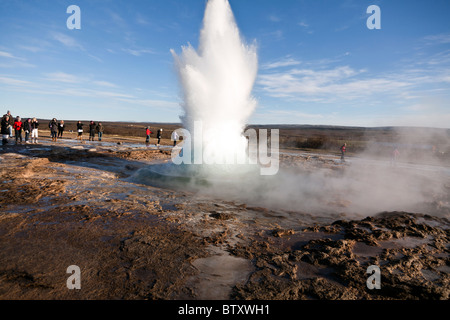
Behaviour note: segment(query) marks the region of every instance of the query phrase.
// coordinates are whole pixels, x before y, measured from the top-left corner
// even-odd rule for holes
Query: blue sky
[[[253,93],[259,104],[249,123],[260,124],[314,124],[372,126],[409,125],[450,128],[450,0],[421,1],[385,0],[229,0],[244,40],[258,43],[259,70]],[[11,110],[13,115],[78,120],[178,122],[181,114],[179,86],[170,49],[180,52],[181,47],[189,43],[197,47],[206,0],[100,0],[94,1],[76,0],[64,1],[0,0],[0,112]],[[66,25],[68,6],[74,4],[81,8],[81,30],[69,30]],[[371,15],[365,12],[370,5],[378,5],[381,10],[381,30],[368,30],[366,22]]]

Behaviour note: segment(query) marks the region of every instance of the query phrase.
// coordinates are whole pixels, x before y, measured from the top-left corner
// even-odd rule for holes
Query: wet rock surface
[[[303,299],[448,299],[450,292],[450,223],[445,215],[440,217],[420,213],[398,212],[384,212],[357,220],[340,214],[319,217],[307,212],[277,210],[240,202],[222,200],[182,191],[159,188],[133,182],[131,178],[141,167],[170,160],[170,151],[153,148],[134,150],[125,146],[111,147],[44,143],[36,146],[10,146],[0,151],[0,299],[237,299],[286,300]],[[289,158],[286,166],[311,170],[315,167],[326,168],[338,173],[346,168],[331,160],[306,156],[301,158]],[[77,265],[81,270],[81,290],[69,290],[65,284],[68,278],[67,267]],[[366,282],[370,275],[367,270],[373,264],[381,269],[381,289],[369,290]],[[345,208],[345,198],[339,202]]]
[[[368,299],[448,299],[450,293],[449,272],[450,224],[447,219],[441,219],[425,215],[399,212],[387,212],[359,221],[337,221],[330,225],[310,227],[279,240],[275,238],[254,239],[249,246],[236,247],[232,251],[237,255],[254,259],[257,269],[246,284],[236,286],[233,294],[236,299]],[[369,290],[366,283],[369,276],[367,270],[370,265],[380,266],[381,274],[381,290]]]

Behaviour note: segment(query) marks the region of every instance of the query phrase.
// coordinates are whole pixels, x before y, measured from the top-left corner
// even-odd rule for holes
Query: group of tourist
[[[158,130],[156,134],[157,144],[157,146],[159,146],[161,142],[163,129],[162,128]],[[146,127],[146,144],[149,144],[150,140],[150,135],[153,133],[150,129],[150,127]]]
[[[13,131],[14,133],[16,143],[22,143],[23,141],[22,132],[26,133],[24,139],[26,143],[37,143],[38,139],[38,133],[39,123],[36,118],[29,118],[23,122],[20,116],[13,117],[8,109],[7,114],[4,114],[1,120],[1,125],[2,145],[8,144],[8,138],[13,138]]]
[[[55,142],[57,141],[57,138],[62,138],[65,128],[64,120],[62,120],[58,123],[55,117],[49,123],[49,127],[51,134],[52,141]]]
[[[13,117],[9,109],[6,114],[4,114],[1,120],[1,125],[2,145],[6,145],[8,143],[8,139],[15,137],[16,144],[21,144],[23,140],[27,143],[37,143],[39,135],[39,121],[35,118],[29,118],[23,122],[20,116]],[[50,131],[52,142],[56,142],[58,138],[62,138],[66,127],[64,120],[58,121],[55,117],[47,124]],[[89,126],[89,141],[94,141],[96,136],[98,137],[98,141],[102,141],[104,127],[101,122],[97,123],[90,121]],[[77,140],[83,141],[84,125],[81,121],[78,121],[76,125],[77,135]],[[157,146],[160,147],[163,132],[162,128],[156,131]],[[150,143],[150,135],[154,133],[146,126],[146,144]],[[171,136],[175,147],[179,138],[179,137],[175,130]],[[21,133],[25,133],[24,140]]]
[[[38,143],[39,131],[39,121],[35,118],[29,118],[23,121],[23,119],[19,116],[13,117],[10,111],[8,110],[1,119],[1,125],[2,145],[8,144],[8,139],[16,138],[15,139],[16,144],[27,143]],[[64,120],[58,122],[56,118],[54,118],[47,124],[51,134],[52,141],[56,142],[58,138],[62,138],[66,127]],[[98,140],[101,141],[103,136],[104,128],[101,122],[97,124],[92,120],[89,125],[89,141],[94,141],[96,135],[98,136]],[[78,139],[82,142],[83,130],[83,124],[78,120],[77,127]],[[22,136],[23,132],[26,136]]]
[[[95,137],[97,134],[98,138],[98,141],[102,141],[103,134],[104,130],[104,128],[101,122],[100,121],[97,125],[94,121],[90,121],[89,126],[89,141],[95,141]],[[80,121],[78,121],[76,125],[77,131],[77,140],[83,141],[84,124]]]
[[[157,131],[156,136],[157,142],[157,146],[159,147],[161,142],[163,130],[162,128]],[[175,131],[173,131],[171,137],[171,138],[173,142],[173,146],[175,147],[179,138],[179,136],[177,132]],[[150,136],[153,132],[150,129],[150,127],[146,127],[146,144],[149,144],[150,140]]]

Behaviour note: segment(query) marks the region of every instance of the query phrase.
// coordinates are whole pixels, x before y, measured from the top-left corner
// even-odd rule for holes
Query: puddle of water
[[[445,273],[450,274],[450,266],[446,265],[438,267],[437,266],[437,270],[441,271],[439,272],[443,272]]]
[[[421,272],[424,278],[429,281],[434,281],[439,279],[440,277],[441,276],[437,273],[431,270],[422,269]]]
[[[322,277],[327,278],[335,271],[333,268],[327,267],[320,267],[301,261],[300,261],[296,263],[297,267],[297,271],[296,276],[298,280],[301,280],[314,279],[318,277]]]
[[[330,239],[335,241],[343,239],[345,237],[341,234],[339,234],[320,232],[311,232],[297,232],[292,235],[288,237],[282,237],[277,240],[282,248],[293,250],[299,250],[311,240],[324,239]]]
[[[419,224],[424,224],[431,227],[445,228],[448,227],[444,225],[440,222],[435,220],[427,219],[423,217],[419,217],[416,222]]]
[[[414,248],[425,244],[429,244],[433,238],[433,237],[429,236],[425,238],[410,237],[406,237],[398,239],[380,242],[381,247],[384,249],[388,249],[409,248]]]
[[[364,243],[360,242],[356,242],[353,248],[353,253],[358,256],[365,257],[374,257],[379,255],[385,250],[381,247],[374,246],[370,246]]]
[[[237,283],[245,281],[248,277],[252,269],[250,261],[245,259],[232,256],[222,249],[216,247],[211,249],[214,254],[210,257],[198,259],[192,262],[192,265],[200,271],[198,275],[191,278],[189,282],[192,282],[196,289],[197,294],[196,299],[203,300],[228,300],[232,289]]]

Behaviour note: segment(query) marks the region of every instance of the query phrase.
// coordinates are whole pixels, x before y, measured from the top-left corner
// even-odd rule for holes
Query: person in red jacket
[[[346,146],[347,146],[345,142],[341,147],[340,149],[341,153],[341,161],[344,162],[345,162],[345,160]]]
[[[19,139],[20,139],[20,143],[22,143],[22,128],[23,124],[20,117],[18,116],[17,116],[13,126],[15,131],[15,136],[16,144],[17,144]]]
[[[149,143],[150,141],[150,134],[154,133],[150,130],[150,127],[147,127],[146,130],[146,143]]]

